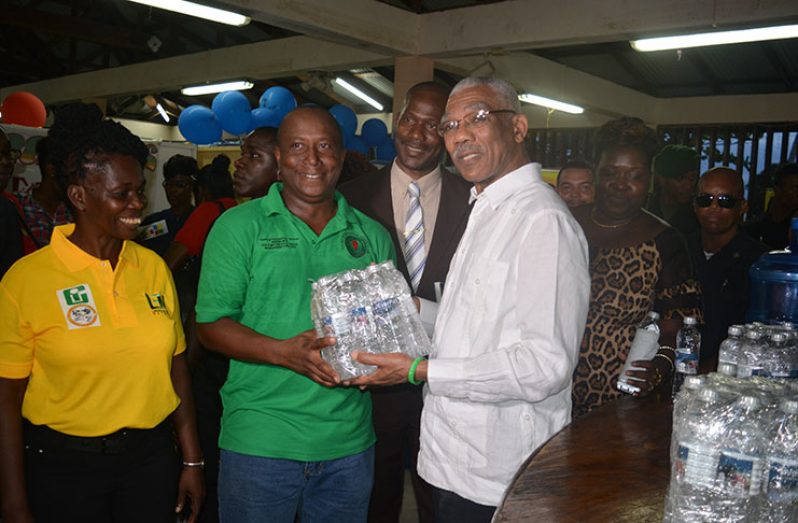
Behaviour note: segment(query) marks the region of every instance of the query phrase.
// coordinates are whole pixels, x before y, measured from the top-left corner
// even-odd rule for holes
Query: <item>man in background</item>
[[[692,147],[681,145],[666,145],[659,154],[654,157],[653,166],[655,190],[650,196],[646,208],[650,212],[666,221],[675,228],[684,234],[690,234],[698,230],[699,226],[693,211],[692,200],[694,196],[700,168],[700,156]]]
[[[556,181],[556,188],[558,193],[569,208],[579,207],[583,205],[592,204],[595,196],[594,173],[591,165],[584,161],[580,160],[572,160],[565,164],[558,173]]]
[[[377,173],[365,175],[341,186],[340,190],[352,205],[380,223],[390,232],[398,257],[398,269],[402,272],[415,295],[432,302],[438,301],[453,255],[465,228],[470,210],[468,199],[471,184],[442,168],[443,142],[436,129],[444,112],[449,89],[435,82],[424,82],[411,87],[407,93],[394,130],[394,142],[397,153],[395,161]],[[375,448],[375,482],[370,501],[369,522],[397,523],[403,498],[405,460],[409,456],[411,477],[421,523],[433,522],[431,490],[428,484],[418,476],[416,469],[422,404],[422,390],[407,383],[372,391],[373,416],[377,442]],[[422,316],[430,310],[429,304],[422,304]],[[430,314],[427,323],[434,323],[434,315]]]
[[[744,225],[745,230],[753,237],[766,245],[772,250],[784,249],[789,243],[789,233],[792,218],[798,215],[798,163],[787,163],[782,165],[775,171],[774,194],[762,219],[750,222]]]
[[[749,269],[762,253],[766,252],[767,246],[752,238],[738,227],[747,208],[742,177],[735,170],[725,167],[716,167],[704,173],[698,183],[693,205],[701,229],[687,238],[697,276],[701,285],[704,323],[700,356],[700,369],[702,373],[716,370],[719,346],[727,334],[728,327],[734,324],[744,324],[749,302],[750,286]]]

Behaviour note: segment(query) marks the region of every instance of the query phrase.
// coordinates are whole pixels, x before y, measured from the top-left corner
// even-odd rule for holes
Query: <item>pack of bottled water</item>
[[[323,277],[312,284],[311,313],[317,334],[321,337],[336,337],[336,344],[322,349],[321,356],[332,366],[343,380],[372,373],[376,368],[355,362],[351,357],[351,351],[374,353],[403,353],[413,357],[425,356],[431,352],[432,346],[419,317],[406,280],[390,260],[378,265],[372,265],[362,270],[350,270]]]
[[[795,381],[763,378],[759,376],[740,378],[734,376],[734,364],[723,363],[718,372],[705,376],[688,376],[674,402],[671,448],[671,477],[665,505],[665,523],[798,522],[798,386]]]
[[[746,325],[734,325],[728,328],[728,338],[721,343],[719,350],[719,365],[726,363],[736,365],[736,377],[747,378],[756,376],[779,379],[798,379],[798,333],[792,323],[785,323],[774,325],[765,325],[761,323],[753,323]]]

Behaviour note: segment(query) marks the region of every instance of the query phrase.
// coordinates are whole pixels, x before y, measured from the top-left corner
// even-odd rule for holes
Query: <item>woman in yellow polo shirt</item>
[[[58,176],[73,208],[76,223],[55,228],[51,244],[15,263],[0,283],[0,492],[3,521],[73,522],[175,522],[175,512],[190,511],[194,521],[203,497],[202,454],[198,444],[178,306],[170,271],[158,255],[132,241],[137,235],[144,205],[142,168],[149,153],[145,145],[118,123],[92,118],[78,127],[50,132],[62,153]],[[175,434],[180,445],[183,467],[175,453]]]

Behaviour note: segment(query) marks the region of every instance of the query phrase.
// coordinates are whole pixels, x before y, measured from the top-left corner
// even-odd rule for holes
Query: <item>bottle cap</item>
[[[701,375],[687,375],[684,381],[683,387],[689,390],[697,390],[704,386],[705,382],[705,376]]]
[[[659,320],[660,316],[661,315],[657,312],[652,310],[648,313],[648,317],[655,321]]]
[[[683,321],[685,325],[697,325],[698,322],[696,317],[692,316],[686,316]]]
[[[741,395],[738,401],[739,405],[747,409],[759,409],[762,403],[757,396],[749,395]]]
[[[739,336],[743,335],[744,331],[744,330],[743,326],[739,325],[733,325],[728,328],[728,334],[731,335],[735,336]]]
[[[771,335],[771,341],[777,343],[781,343],[785,341],[787,337],[785,333],[779,332],[777,332]]]
[[[704,402],[715,402],[719,401],[720,395],[718,391],[714,387],[706,386],[701,388],[698,394],[698,399]]]
[[[761,338],[761,333],[757,330],[750,330],[748,331],[747,331],[745,336],[748,340],[749,339],[757,340]]]
[[[786,413],[791,414],[798,414],[798,400],[794,399],[786,399],[781,402],[780,406],[780,410]]]
[[[717,373],[727,376],[735,377],[737,373],[737,365],[733,363],[728,362],[724,362],[719,364],[717,369]]]

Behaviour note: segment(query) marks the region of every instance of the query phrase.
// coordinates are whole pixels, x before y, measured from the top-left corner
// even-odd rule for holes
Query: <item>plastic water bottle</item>
[[[740,350],[743,341],[744,327],[740,325],[733,325],[728,328],[728,336],[721,344],[719,350],[719,364],[728,362],[737,365],[739,360]]]
[[[404,319],[399,297],[392,291],[390,283],[387,278],[387,272],[384,264],[369,266],[366,270],[366,284],[370,292],[371,306],[376,338],[375,348],[378,352],[387,353],[402,352],[402,340],[412,340],[407,323]]]
[[[779,406],[780,415],[774,427],[769,434],[770,443],[767,449],[767,458],[759,518],[764,523],[791,522],[798,522],[798,399],[785,399]]]
[[[741,396],[733,403],[724,416],[725,431],[721,439],[721,449],[717,469],[717,495],[715,499],[718,522],[740,522],[757,521],[758,503],[765,453],[764,425],[760,410],[764,405],[758,396],[745,394]]]
[[[763,368],[762,375],[769,378],[788,379],[792,377],[792,350],[787,344],[787,335],[782,332],[777,332],[771,335],[769,348],[763,360]]]
[[[667,504],[670,508],[674,521],[683,522],[702,522],[717,521],[711,517],[715,511],[715,484],[717,468],[720,456],[719,440],[722,433],[723,423],[717,414],[722,402],[720,394],[712,386],[705,386],[698,391],[695,400],[684,413],[680,433],[675,436],[676,442],[671,458],[672,470]]]
[[[738,377],[744,378],[748,378],[762,374],[763,370],[763,361],[765,358],[766,345],[763,343],[761,329],[750,329],[745,333],[745,338],[740,349],[740,356],[738,362]]]
[[[684,324],[677,334],[676,360],[675,363],[673,387],[673,397],[675,397],[682,385],[686,376],[697,374],[700,350],[701,336],[697,326],[697,319],[691,315],[684,318]]]
[[[616,385],[617,389],[628,394],[633,394],[639,392],[640,388],[635,382],[640,381],[626,376],[626,371],[632,369],[632,362],[640,360],[649,360],[653,358],[659,349],[659,342],[660,330],[658,325],[659,315],[656,311],[650,311],[645,318],[637,328],[632,344],[621,372]]]

